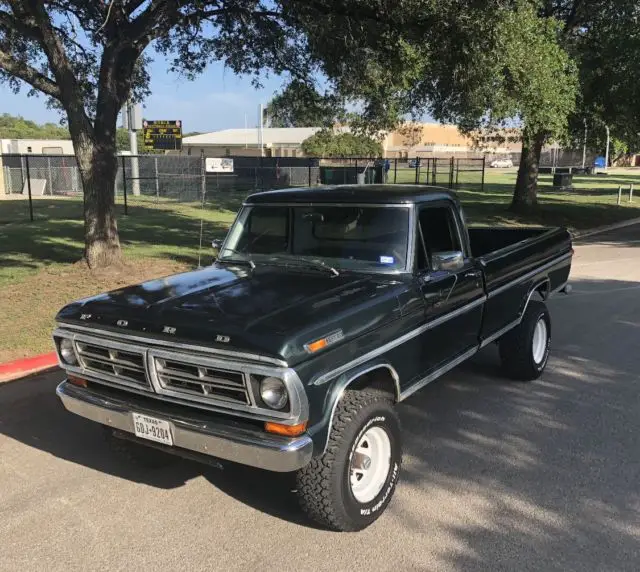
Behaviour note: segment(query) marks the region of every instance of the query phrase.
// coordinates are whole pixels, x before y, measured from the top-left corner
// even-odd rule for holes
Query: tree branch
[[[55,82],[29,65],[14,58],[6,52],[0,50],[0,69],[24,81],[39,91],[60,101],[60,91]]]

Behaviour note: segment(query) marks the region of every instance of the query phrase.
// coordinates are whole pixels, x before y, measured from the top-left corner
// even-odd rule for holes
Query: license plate
[[[149,440],[169,445],[173,445],[173,441],[169,422],[137,413],[132,413],[133,417],[134,431],[136,436]]]

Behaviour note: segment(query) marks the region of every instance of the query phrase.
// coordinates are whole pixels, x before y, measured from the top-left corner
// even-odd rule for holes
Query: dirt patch
[[[186,264],[164,259],[146,258],[127,261],[117,267],[92,271],[82,261],[72,265],[45,268],[15,284],[10,284],[0,287],[0,363],[24,357],[32,356],[52,350],[51,334],[54,327],[54,317],[60,308],[71,301],[110,290],[187,270]]]

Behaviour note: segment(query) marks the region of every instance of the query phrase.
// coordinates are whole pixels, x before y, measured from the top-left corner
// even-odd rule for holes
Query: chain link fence
[[[185,155],[118,156],[118,168],[114,193],[116,206],[125,214],[135,215],[135,206],[171,208],[171,204],[188,203],[206,208],[236,210],[248,194],[260,191],[293,187],[341,184],[426,184],[452,188],[483,188],[485,159],[425,158],[412,160],[359,158],[337,159],[281,157],[233,157],[233,171],[222,173],[206,172],[204,157]],[[1,159],[5,198],[10,200],[0,202],[0,222],[54,218],[59,216],[81,219],[83,208],[82,182],[75,156],[33,155],[3,155]]]

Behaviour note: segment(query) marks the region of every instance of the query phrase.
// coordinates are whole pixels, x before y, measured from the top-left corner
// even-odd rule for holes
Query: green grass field
[[[225,192],[208,201],[204,208],[197,204],[137,197],[129,203],[129,213],[125,217],[122,204],[117,204],[119,230],[124,256],[124,266],[94,273],[80,262],[83,250],[82,200],[39,198],[34,200],[35,221],[29,222],[28,202],[22,198],[0,200],[0,309],[0,363],[11,359],[50,350],[50,335],[56,311],[68,301],[135,282],[192,268],[197,264],[202,225],[202,265],[211,262],[210,240],[224,236],[244,198],[244,193]],[[473,224],[492,225],[562,225],[574,229],[585,229],[640,216],[640,195],[634,204],[628,201],[628,186],[634,184],[640,189],[640,172],[629,170],[611,171],[610,175],[575,177],[573,191],[553,191],[549,174],[540,177],[539,210],[526,216],[516,216],[508,211],[515,180],[515,170],[487,170],[484,191],[479,187],[480,173],[461,173],[459,194],[468,220]],[[415,182],[415,170],[398,170],[397,182]],[[622,205],[616,206],[618,185],[625,187]],[[394,182],[392,170],[388,181]]]

